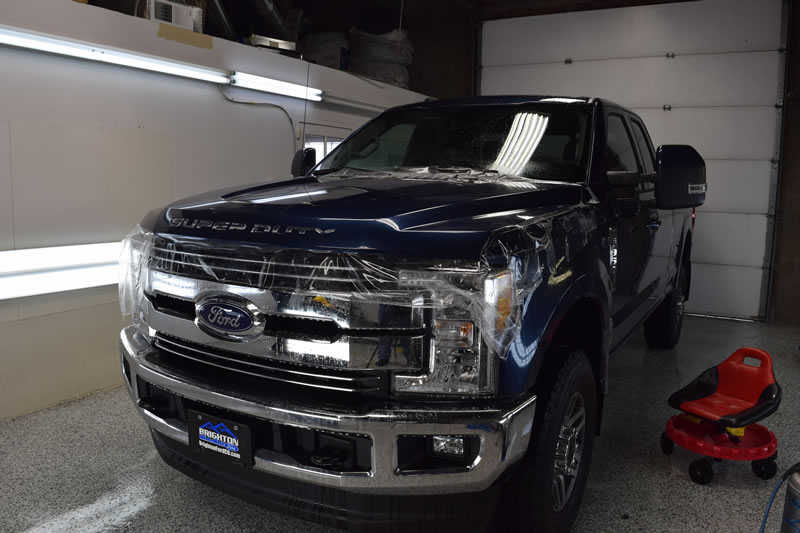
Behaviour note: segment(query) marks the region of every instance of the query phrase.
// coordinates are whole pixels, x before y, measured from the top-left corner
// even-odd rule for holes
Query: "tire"
[[[686,298],[687,266],[681,264],[675,286],[646,321],[644,325],[645,338],[650,347],[656,349],[672,349],[678,343],[681,333]]]
[[[551,533],[568,531],[577,517],[591,462],[597,419],[597,397],[595,380],[591,365],[583,351],[566,352],[566,358],[553,380],[546,380],[545,388],[537,390],[538,402],[529,448],[517,469],[506,484],[495,517],[491,531]]]
[[[712,469],[711,461],[707,459],[700,459],[692,462],[689,466],[689,474],[691,479],[696,483],[702,485],[706,485],[711,482],[714,476],[713,467]]]
[[[751,464],[751,468],[756,476],[762,479],[768,480],[774,477],[777,472],[777,464],[774,459],[768,457],[768,459],[753,461]]]
[[[663,454],[668,456],[672,454],[674,450],[674,443],[668,436],[665,432],[662,432],[660,441],[661,449]]]

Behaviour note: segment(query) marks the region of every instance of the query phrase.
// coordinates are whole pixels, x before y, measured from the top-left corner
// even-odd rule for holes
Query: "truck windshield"
[[[468,168],[530,178],[577,182],[585,181],[590,139],[591,108],[587,104],[534,103],[514,105],[461,106],[401,109],[387,112],[369,123],[344,142],[317,166],[314,172],[329,173],[345,168],[388,171],[422,167],[449,168]]]

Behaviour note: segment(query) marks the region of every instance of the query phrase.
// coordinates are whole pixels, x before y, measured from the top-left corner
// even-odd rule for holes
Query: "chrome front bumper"
[[[150,427],[170,438],[187,445],[189,440],[186,424],[181,420],[161,418],[138,406],[137,376],[146,382],[188,399],[211,405],[235,413],[284,425],[331,432],[369,436],[372,441],[372,469],[368,472],[334,472],[297,463],[290,458],[265,449],[255,449],[253,469],[298,481],[360,493],[385,494],[444,494],[482,491],[487,488],[511,465],[520,459],[528,448],[537,397],[531,395],[510,409],[478,408],[442,409],[437,407],[394,410],[379,409],[363,414],[344,413],[296,404],[275,405],[238,398],[223,391],[214,390],[213,384],[186,381],[146,358],[156,350],[145,336],[129,327],[122,330],[120,338],[121,355],[127,363],[129,392],[141,415]],[[402,435],[474,435],[480,437],[480,447],[476,460],[461,472],[401,472],[398,468],[398,437]]]

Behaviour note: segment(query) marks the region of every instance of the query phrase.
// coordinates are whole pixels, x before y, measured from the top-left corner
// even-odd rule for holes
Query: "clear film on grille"
[[[127,237],[123,249],[120,297],[122,311],[137,323],[137,310],[142,307],[143,290],[142,283],[147,271],[164,273],[179,279],[185,278],[205,280],[285,295],[292,299],[309,299],[325,308],[326,318],[337,322],[337,304],[346,302],[348,315],[353,307],[368,303],[377,307],[378,325],[389,329],[400,321],[405,327],[412,312],[425,315],[424,332],[432,339],[427,367],[419,372],[396,376],[395,387],[397,391],[451,394],[488,394],[494,392],[498,360],[506,357],[510,344],[520,331],[523,304],[543,280],[543,264],[549,264],[553,254],[550,238],[550,222],[531,222],[523,226],[512,228],[496,236],[487,244],[481,257],[475,261],[430,261],[420,264],[377,255],[341,252],[330,253],[266,248],[243,244],[188,241],[145,233],[138,228]],[[323,349],[311,341],[283,340],[283,349],[306,352]],[[335,342],[326,350],[332,361],[339,356]],[[373,360],[380,361],[383,356],[379,353]]]

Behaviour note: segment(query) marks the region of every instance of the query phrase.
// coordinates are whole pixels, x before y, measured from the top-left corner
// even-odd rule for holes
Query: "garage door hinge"
[[[564,63],[568,65],[573,63],[573,60],[570,58],[566,58],[564,61]]]
[[[664,105],[662,109],[665,111],[670,111],[672,110],[672,106],[668,104],[666,105]]]
[[[780,158],[778,157],[773,157],[771,160],[771,164],[774,166],[778,166],[780,162]]]
[[[670,59],[674,59],[675,57],[675,53],[673,52],[670,52],[666,53],[666,58]]]
[[[775,108],[779,109],[783,108],[783,99],[781,98],[779,98],[775,104]]]

